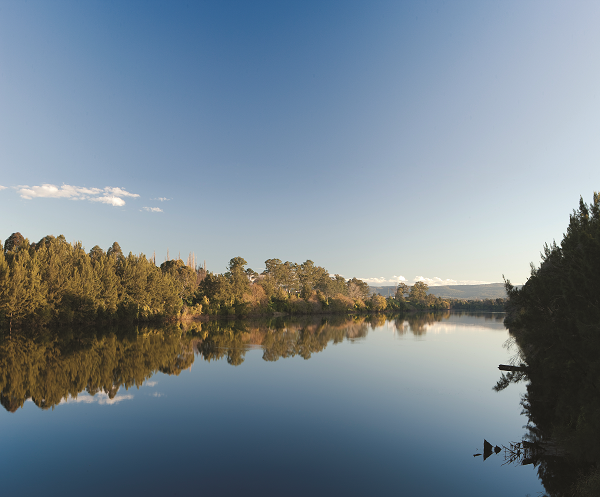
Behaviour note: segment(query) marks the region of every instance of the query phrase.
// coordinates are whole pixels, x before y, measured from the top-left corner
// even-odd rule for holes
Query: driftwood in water
[[[500,364],[498,367],[499,370],[505,371],[522,372],[526,372],[528,367],[524,366],[518,366],[506,365]]]

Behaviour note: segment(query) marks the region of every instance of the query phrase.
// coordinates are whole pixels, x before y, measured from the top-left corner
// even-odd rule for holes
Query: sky
[[[587,203],[600,188],[600,2],[568,1],[437,2],[367,1],[212,1],[208,2],[14,1],[0,0],[0,240],[18,231],[33,242],[49,234],[107,249],[116,240],[125,252],[156,254],[157,262],[192,253],[213,272],[224,272],[230,258],[241,256],[258,272],[271,257],[299,263],[309,260],[335,274],[383,285],[422,280],[434,285],[502,282],[525,283],[545,244],[561,240],[581,196]]]

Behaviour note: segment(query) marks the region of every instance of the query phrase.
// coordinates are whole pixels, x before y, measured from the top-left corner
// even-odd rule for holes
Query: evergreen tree
[[[8,253],[16,251],[23,243],[25,239],[21,233],[17,232],[10,235],[7,239],[4,244],[4,253]]]

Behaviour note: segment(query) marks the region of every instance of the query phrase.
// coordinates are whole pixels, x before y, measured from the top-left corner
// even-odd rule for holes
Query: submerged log
[[[526,372],[528,367],[524,366],[518,366],[506,365],[500,364],[498,367],[499,370],[505,371],[522,372]]]

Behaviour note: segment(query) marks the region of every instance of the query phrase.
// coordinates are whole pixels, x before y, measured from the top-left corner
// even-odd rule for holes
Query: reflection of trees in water
[[[521,401],[523,412],[528,418],[527,430],[522,443],[533,447],[533,455],[520,462],[524,464],[534,464],[548,496],[597,495],[600,488],[600,472],[597,465],[600,460],[600,447],[598,443],[600,436],[600,395],[597,386],[598,360],[585,360],[587,350],[576,350],[585,345],[571,343],[562,347],[539,344],[534,348],[522,335],[518,334],[506,343],[518,350],[511,362],[524,370],[504,373],[494,388],[498,392],[512,384],[527,380],[526,392]],[[588,349],[598,348],[586,343]]]
[[[491,321],[492,322],[503,322],[505,318],[505,312],[489,312],[485,311],[481,312],[463,311],[459,310],[453,310],[452,314],[457,317],[466,316],[473,316],[475,315],[479,318],[483,318],[487,322]]]
[[[371,326],[372,329],[376,329],[376,328],[384,326],[387,319],[386,315],[385,314],[381,314],[377,313],[379,314],[373,314],[368,317],[368,321]]]
[[[488,323],[487,327],[494,329],[504,329],[503,323],[504,317],[504,313],[489,313],[466,311],[460,311],[438,310],[439,311],[421,312],[398,316],[394,321],[394,324],[397,334],[401,336],[406,334],[410,331],[416,337],[421,336],[426,334],[428,327],[438,322],[449,319],[451,317],[460,319],[462,317],[476,317],[479,322],[477,324],[482,326],[481,319]]]
[[[139,387],[158,371],[168,375],[178,374],[192,365],[197,356],[208,362],[223,359],[235,366],[242,364],[250,347],[262,347],[265,362],[297,356],[307,359],[322,351],[330,344],[364,339],[369,331],[385,324],[386,317],[381,315],[365,316],[336,316],[277,318],[253,322],[248,320],[215,321],[186,323],[159,328],[141,327],[88,330],[31,331],[0,336],[0,404],[13,413],[29,399],[44,410],[84,391],[92,395],[104,392],[112,400],[121,388]],[[416,335],[424,333],[427,325],[445,318],[449,313],[434,312],[393,318],[395,328],[404,334],[408,328]]]
[[[124,331],[118,329],[96,332],[73,330],[52,333],[47,331],[13,334],[0,338],[0,400],[5,408],[13,412],[29,398],[41,409],[53,407],[70,396],[75,397],[81,392],[86,391],[91,395],[101,392],[106,393],[110,399],[114,398],[121,387],[140,386],[158,370],[173,375],[193,364],[192,340],[184,340],[178,327],[174,326],[158,332],[149,328],[137,328]]]
[[[330,342],[338,343],[345,339],[353,340],[365,337],[368,331],[368,326],[364,317],[345,318],[337,316],[330,318],[313,318],[286,320],[280,318],[254,323],[248,321],[216,322],[206,323],[210,329],[202,343],[198,345],[198,351],[204,360],[216,360],[226,357],[230,364],[238,365],[243,362],[245,353],[250,345],[260,345],[263,350],[263,360],[274,361],[278,359],[299,356],[309,360],[312,354],[324,350]]]
[[[216,321],[175,325],[163,328],[138,327],[126,329],[116,328],[93,331],[88,330],[32,331],[0,336],[0,402],[8,411],[15,412],[30,398],[41,409],[50,408],[84,391],[92,395],[104,392],[112,400],[121,388],[139,387],[158,371],[168,375],[178,374],[192,365],[196,355],[207,361],[222,359],[235,366],[242,364],[249,346],[260,345],[263,349],[263,360],[270,361],[297,356],[309,359],[313,354],[324,350],[330,342],[338,343],[345,339],[356,340],[366,336],[369,327],[364,317],[345,318],[337,316],[333,318],[301,319],[290,320],[278,319],[254,323],[249,321]]]
[[[429,326],[435,323],[449,318],[450,314],[450,311],[435,311],[431,312],[421,312],[407,315],[404,319],[396,319],[395,323],[395,327],[399,335],[405,335],[409,330],[416,336],[420,336],[425,334]]]

